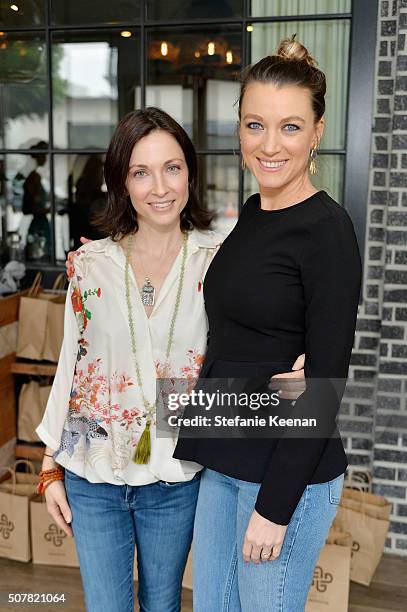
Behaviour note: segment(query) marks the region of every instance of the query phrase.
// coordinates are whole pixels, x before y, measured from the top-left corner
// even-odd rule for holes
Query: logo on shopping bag
[[[44,539],[48,542],[51,542],[54,546],[58,547],[62,546],[64,540],[67,536],[66,533],[55,524],[50,524],[48,530],[44,535]]]
[[[328,572],[324,572],[322,566],[316,566],[314,572],[312,586],[316,588],[317,591],[322,593],[326,592],[328,584],[330,584],[333,580],[333,575]]]
[[[5,540],[9,539],[10,535],[10,534],[14,529],[14,523],[8,519],[7,514],[3,513],[0,518],[0,533]]]
[[[353,557],[354,553],[358,552],[360,550],[360,546],[359,542],[353,541],[351,551],[351,557]]]

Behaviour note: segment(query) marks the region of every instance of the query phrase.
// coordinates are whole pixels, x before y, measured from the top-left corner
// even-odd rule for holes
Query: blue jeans
[[[161,481],[143,486],[117,485],[101,483],[92,483],[65,469],[65,484],[68,502],[72,512],[72,525],[80,566],[87,612],[134,612],[134,590],[133,573],[135,545],[137,549],[139,583],[138,598],[141,612],[179,612],[181,608],[181,583],[192,538],[194,516],[199,486],[200,472],[191,481],[169,484]]]
[[[242,552],[245,534],[256,500],[260,485],[230,477],[207,468],[202,473],[195,520],[193,550],[194,592],[194,612],[251,612],[255,610],[271,612],[303,612],[316,563],[337,510],[343,485],[343,474],[327,483],[307,485],[288,526],[280,556],[275,560],[258,564],[244,562]]]

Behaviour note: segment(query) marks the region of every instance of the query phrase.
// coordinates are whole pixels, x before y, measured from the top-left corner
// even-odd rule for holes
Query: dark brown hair
[[[325,111],[326,78],[323,72],[317,68],[317,63],[302,44],[295,40],[295,35],[291,38],[286,38],[281,41],[276,52],[272,55],[267,56],[245,69],[242,73],[241,80],[240,95],[238,103],[239,107],[239,118],[240,120],[242,102],[247,86],[253,82],[272,83],[279,87],[287,85],[294,85],[308,89],[311,94],[312,104],[316,122],[321,119]]]
[[[99,218],[97,223],[98,229],[116,241],[123,236],[138,230],[137,214],[132,204],[125,186],[129,168],[129,163],[134,146],[143,138],[155,130],[164,130],[176,139],[183,151],[188,169],[189,199],[181,214],[180,226],[182,231],[187,231],[194,228],[201,229],[209,229],[212,219],[212,214],[200,205],[197,196],[197,159],[195,149],[189,137],[185,131],[172,117],[162,110],[154,107],[150,107],[142,110],[138,110],[128,113],[119,123],[114,133],[109,146],[104,167],[104,173],[108,195],[108,202],[105,210]]]

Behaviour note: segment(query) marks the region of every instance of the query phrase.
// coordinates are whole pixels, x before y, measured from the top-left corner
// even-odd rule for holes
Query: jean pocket
[[[335,505],[339,505],[341,497],[343,486],[344,478],[344,474],[341,475],[332,480],[328,482],[329,494],[329,499],[330,503]]]

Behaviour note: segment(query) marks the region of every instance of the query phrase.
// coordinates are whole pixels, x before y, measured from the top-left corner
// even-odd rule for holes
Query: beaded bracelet
[[[43,494],[46,488],[51,482],[59,480],[64,480],[64,470],[60,467],[47,470],[40,470],[39,477],[40,481],[37,487],[37,493]]]

